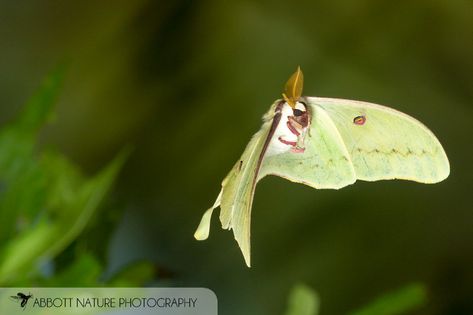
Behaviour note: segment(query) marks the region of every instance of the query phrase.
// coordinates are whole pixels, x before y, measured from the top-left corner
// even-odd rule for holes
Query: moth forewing
[[[315,107],[308,103],[309,123],[303,140],[304,146],[304,150],[288,150],[277,155],[267,156],[262,166],[260,176],[271,175],[279,176],[294,182],[301,183],[316,188],[328,188],[337,189],[355,182],[355,173],[347,150],[343,141],[334,124],[330,119],[327,113],[321,107]]]
[[[406,114],[385,106],[366,102],[328,98],[309,97],[307,101],[314,106],[322,108],[326,111],[336,127],[346,146],[355,170],[357,179],[372,181],[387,179],[402,179],[415,181],[423,183],[434,183],[444,180],[449,174],[449,161],[442,146],[434,134],[424,125],[414,118]]]

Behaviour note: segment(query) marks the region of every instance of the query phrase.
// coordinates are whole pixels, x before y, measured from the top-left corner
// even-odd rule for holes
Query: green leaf
[[[35,152],[37,134],[40,128],[51,115],[54,101],[59,91],[63,75],[62,67],[51,74],[17,119],[0,131],[0,284],[7,284],[22,278],[36,271],[38,262],[51,259],[77,238],[101,203],[116,177],[130,150],[124,150],[103,170],[90,180],[83,176],[79,169],[58,152]]]
[[[319,308],[319,300],[318,296],[314,290],[307,286],[303,284],[299,284],[294,286],[290,294],[288,302],[288,307],[285,315],[317,315]]]
[[[21,229],[33,220],[36,214],[40,211],[46,197],[44,193],[45,179],[45,172],[41,168],[34,152],[38,130],[47,120],[51,115],[53,103],[59,92],[64,73],[63,68],[59,68],[50,75],[32,98],[16,120],[7,125],[0,130],[0,240],[0,244],[14,236],[16,229]]]
[[[96,176],[75,189],[70,189],[69,194],[64,194],[59,198],[51,196],[51,204],[55,209],[50,211],[55,215],[43,215],[38,222],[6,244],[0,264],[0,283],[4,283],[14,278],[14,275],[26,272],[32,268],[37,261],[52,258],[75,239],[85,226],[111,186],[128,153],[124,151],[108,166]],[[52,163],[53,156],[49,156],[44,167],[51,172],[51,177],[57,181],[64,181],[63,176],[71,176],[74,172],[72,167],[59,158]],[[64,186],[54,183],[51,190],[44,193],[58,194],[58,189],[64,190]]]
[[[350,315],[389,315],[402,314],[424,305],[427,299],[426,289],[422,284],[414,283],[393,292],[387,294],[380,297],[368,305],[354,312],[350,313]]]

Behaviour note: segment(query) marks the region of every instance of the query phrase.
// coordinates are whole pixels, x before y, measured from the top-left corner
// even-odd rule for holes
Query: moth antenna
[[[300,68],[300,66],[299,65],[295,73],[293,73],[286,83],[285,88],[285,92],[284,90],[283,96],[287,103],[293,108],[295,108],[296,103],[298,99],[302,96],[303,84],[303,74]]]

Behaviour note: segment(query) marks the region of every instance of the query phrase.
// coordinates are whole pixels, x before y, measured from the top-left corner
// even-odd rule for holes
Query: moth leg
[[[297,142],[295,141],[289,141],[284,139],[280,136],[279,135],[278,140],[282,143],[290,146],[294,146],[292,147],[296,146]]]
[[[303,130],[302,126],[291,116],[289,116],[287,121],[286,124],[287,127],[289,131],[293,134],[298,137],[302,134],[301,133],[299,130]],[[283,143],[287,145],[294,146],[292,147],[296,146],[297,142],[296,141],[292,141],[286,140],[281,137],[279,137],[278,140]]]
[[[285,140],[281,137],[278,138],[278,140],[282,143],[291,146],[291,152],[296,153],[303,153],[305,150],[305,148],[297,145],[297,142],[293,141],[289,141]]]
[[[296,146],[295,146],[291,148],[291,152],[296,153],[303,153],[305,152],[305,148]]]
[[[300,134],[300,132],[295,128],[297,127],[294,127],[291,121],[292,120],[288,120],[286,124],[288,128],[294,135],[299,136]],[[291,118],[290,116],[289,118]]]
[[[294,116],[288,116],[288,124],[290,124],[292,128],[298,130],[303,130],[306,126],[307,128],[307,123],[305,126],[300,123]],[[292,129],[288,126],[290,130]]]

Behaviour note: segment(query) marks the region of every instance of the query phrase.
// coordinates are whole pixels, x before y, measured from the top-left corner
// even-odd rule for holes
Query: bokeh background
[[[4,126],[15,119],[46,77],[59,66],[64,65],[64,78],[59,89],[52,122],[39,130],[35,152],[53,148],[90,178],[106,167],[125,148],[132,148],[101,205],[73,237],[48,255],[29,259],[28,272],[9,276],[1,285],[84,285],[84,272],[74,275],[69,266],[84,266],[84,256],[95,263],[93,280],[99,285],[107,285],[118,273],[135,264],[152,267],[139,285],[208,287],[217,292],[220,314],[282,314],[291,287],[301,281],[319,293],[322,314],[346,314],[385,292],[412,282],[422,282],[428,290],[428,303],[412,314],[473,314],[473,210],[471,198],[473,176],[471,139],[473,123],[473,2],[467,0],[437,1],[242,1],[67,1],[0,1],[0,123]],[[231,233],[221,230],[214,219],[209,240],[197,243],[192,236],[203,212],[213,203],[223,178],[240,155],[252,134],[259,128],[262,115],[282,91],[283,85],[299,64],[305,73],[305,95],[365,100],[394,107],[421,120],[438,136],[450,159],[452,173],[446,181],[432,186],[403,181],[361,182],[338,191],[316,190],[274,177],[265,178],[257,187],[252,216],[252,269],[247,268]],[[1,227],[18,224],[19,217],[2,218]],[[3,246],[21,233],[21,227],[1,240]],[[2,260],[13,254],[3,251]]]

